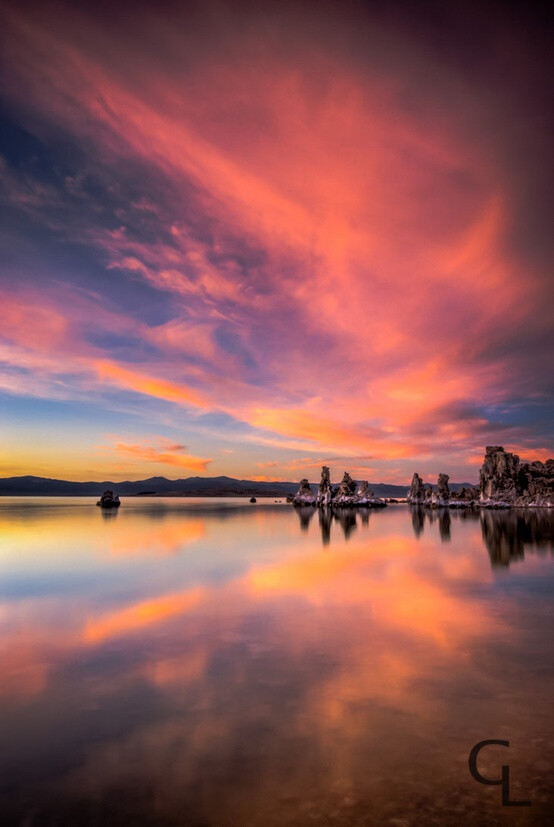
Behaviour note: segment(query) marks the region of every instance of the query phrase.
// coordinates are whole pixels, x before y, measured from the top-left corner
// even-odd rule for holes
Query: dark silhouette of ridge
[[[100,496],[104,490],[111,489],[123,496],[137,495],[150,496],[154,495],[187,496],[251,496],[284,497],[296,493],[299,482],[260,482],[252,480],[240,480],[226,476],[210,477],[197,476],[173,480],[160,476],[134,481],[116,482],[112,480],[78,482],[27,475],[15,477],[0,478],[0,495],[24,496],[28,495],[83,496]],[[388,497],[405,497],[409,486],[380,483],[370,483],[377,496]],[[316,491],[318,485],[314,483],[311,487]]]

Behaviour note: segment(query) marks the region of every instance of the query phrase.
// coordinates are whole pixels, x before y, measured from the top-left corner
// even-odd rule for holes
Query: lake
[[[333,516],[269,501],[123,498],[120,512],[102,512],[90,498],[5,498],[0,498],[0,824],[27,827],[110,825],[213,827],[295,827],[299,825],[537,825],[554,823],[554,646],[554,514],[545,510],[468,512],[411,510],[405,505]],[[502,764],[510,766],[509,801],[530,801],[532,806],[502,806],[502,786],[478,783],[467,769],[470,749],[484,739],[506,740],[510,746],[488,745],[478,756],[480,774],[500,780]]]

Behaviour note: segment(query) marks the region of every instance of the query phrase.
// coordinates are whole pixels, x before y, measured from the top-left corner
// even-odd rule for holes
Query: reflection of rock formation
[[[312,506],[306,505],[300,505],[295,509],[298,515],[300,522],[300,526],[302,531],[308,531],[310,521],[313,517],[315,512]]]
[[[487,510],[482,511],[480,515],[482,533],[493,567],[509,566],[511,562],[523,559],[525,550],[534,550],[554,552],[554,514],[549,511],[530,511],[522,509],[513,509],[509,511]]]
[[[323,507],[319,509],[319,522],[322,538],[322,542],[324,546],[329,545],[330,539],[332,516],[332,511],[327,507]]]
[[[480,513],[477,509],[465,509],[459,510],[456,514],[456,519],[462,521],[478,521],[480,517],[479,515]]]
[[[518,455],[506,451],[500,446],[487,446],[484,462],[480,472],[480,504],[495,506],[519,506],[552,507],[554,503],[554,460],[550,459],[543,463],[539,461],[521,464]]]
[[[425,513],[423,509],[420,505],[415,505],[411,508],[412,524],[414,532],[417,539],[422,533],[424,528]]]
[[[409,510],[411,514],[412,525],[416,538],[420,537],[424,529],[425,521],[432,525],[437,524],[441,540],[444,542],[450,541],[453,521],[457,520],[464,521],[472,520],[476,521],[479,520],[479,512],[473,509],[453,510],[445,507],[441,508],[428,508],[426,502],[422,505],[410,505]]]
[[[448,542],[451,538],[451,518],[449,510],[446,508],[441,508],[438,515],[440,539],[444,542]]]
[[[493,566],[508,566],[509,564],[524,557],[524,548],[522,539],[519,535],[517,528],[517,516],[513,513],[500,513],[496,511],[487,510],[481,513],[481,525],[483,539],[485,543]]]
[[[364,526],[368,526],[369,524],[370,515],[370,511],[365,509],[361,509],[363,510],[360,510],[360,518],[361,522]]]
[[[293,505],[315,505],[316,499],[307,479],[302,479],[300,482],[299,490],[294,496],[292,500]]]
[[[349,509],[339,508],[334,511],[334,516],[341,526],[344,533],[345,539],[348,539],[357,526],[356,512]]]
[[[330,542],[332,522],[337,522],[340,526],[347,541],[359,523],[365,527],[369,526],[370,510],[366,509],[354,510],[350,508],[338,508],[332,509],[327,507],[323,507],[318,510],[319,518],[319,523],[323,545],[327,546]],[[305,509],[313,516],[313,509]]]
[[[324,546],[329,545],[331,537],[331,529],[333,522],[338,523],[341,528],[345,538],[347,541],[358,525],[358,510],[347,507],[322,507],[318,509],[319,528],[321,532],[322,542]],[[303,532],[307,532],[311,522],[316,512],[312,505],[299,503],[295,509],[299,519],[300,527]],[[369,522],[369,510],[365,509],[360,509],[361,522],[364,526],[368,526]]]
[[[321,533],[322,543],[325,547],[329,545],[331,537],[331,531],[333,523],[340,525],[345,538],[347,541],[358,526],[361,525],[366,529],[369,525],[371,510],[369,509],[335,508],[323,507],[318,510],[319,525]],[[315,512],[310,506],[305,508],[298,508],[299,516],[303,511],[306,514],[301,516],[301,528],[306,529]]]
[[[330,479],[330,470],[327,466],[323,466],[322,469],[321,479],[317,496],[317,504],[320,506],[329,506],[332,498],[332,489]]]

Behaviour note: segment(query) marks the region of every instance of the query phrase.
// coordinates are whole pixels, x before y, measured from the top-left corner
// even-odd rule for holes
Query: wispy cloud
[[[33,12],[12,3],[6,13],[8,93],[47,136],[63,136],[80,160],[25,168],[3,161],[15,248],[25,250],[26,224],[32,216],[34,259],[17,261],[22,285],[13,288],[13,272],[5,268],[2,338],[10,366],[2,385],[9,392],[99,397],[109,409],[111,393],[139,395],[182,408],[193,419],[216,411],[245,426],[239,441],[285,452],[368,456],[370,463],[393,460],[398,469],[445,457],[463,469],[488,438],[542,449],[551,437],[548,412],[552,290],[545,265],[547,242],[540,209],[542,186],[534,159],[521,157],[521,146],[542,148],[544,137],[522,114],[530,104],[522,77],[508,64],[504,95],[497,94],[502,72],[476,84],[468,73],[463,51],[446,65],[438,58],[433,37],[416,43],[410,29],[376,12],[361,24],[363,38],[344,15],[327,19],[282,7],[270,26],[260,10],[232,20],[213,8],[208,28],[200,12],[182,28],[157,15],[154,40],[150,10],[140,7],[131,39],[118,18],[70,7],[55,18],[46,4]],[[41,232],[48,233],[48,272],[40,261]],[[541,398],[542,412],[527,403],[516,409],[516,401]],[[511,43],[509,30],[501,30],[494,41]],[[279,457],[280,473],[295,457]],[[249,459],[253,472],[264,457]]]
[[[116,440],[111,449],[118,455],[158,464],[175,466],[197,472],[205,472],[212,459],[207,459],[187,454],[187,445],[173,444],[162,437],[158,437],[157,445],[149,445],[140,443],[132,444]]]

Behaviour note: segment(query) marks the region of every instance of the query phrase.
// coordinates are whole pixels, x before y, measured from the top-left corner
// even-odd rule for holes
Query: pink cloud
[[[55,355],[72,342],[75,363],[93,385],[131,390],[202,411],[222,411],[249,424],[263,444],[398,460],[450,452],[468,467],[490,424],[482,410],[527,393],[527,361],[515,350],[514,332],[532,323],[537,332],[547,328],[542,272],[512,250],[517,207],[498,142],[513,140],[482,131],[490,91],[469,89],[453,67],[447,70],[398,31],[375,30],[368,54],[349,59],[323,23],[307,38],[310,16],[301,13],[291,36],[287,11],[270,35],[256,16],[247,28],[215,27],[200,49],[193,26],[178,35],[161,24],[156,35],[167,51],[164,63],[153,55],[147,16],[138,21],[133,43],[88,17],[85,38],[82,15],[75,9],[61,19],[10,11],[8,51],[14,94],[24,93],[46,120],[54,120],[85,147],[91,141],[109,169],[131,162],[159,183],[159,192],[132,201],[151,232],[133,233],[124,219],[117,229],[93,228],[88,239],[115,275],[131,278],[170,297],[172,317],[152,325],[104,309],[94,317],[99,327],[132,333],[156,350],[131,363],[85,341],[86,303],[82,301],[71,319],[38,297],[33,310],[11,307],[5,334],[19,347]],[[500,122],[510,123],[509,104],[498,104]],[[382,37],[398,58],[384,58]],[[467,412],[476,399],[481,411]],[[286,57],[279,46],[287,35]]]

